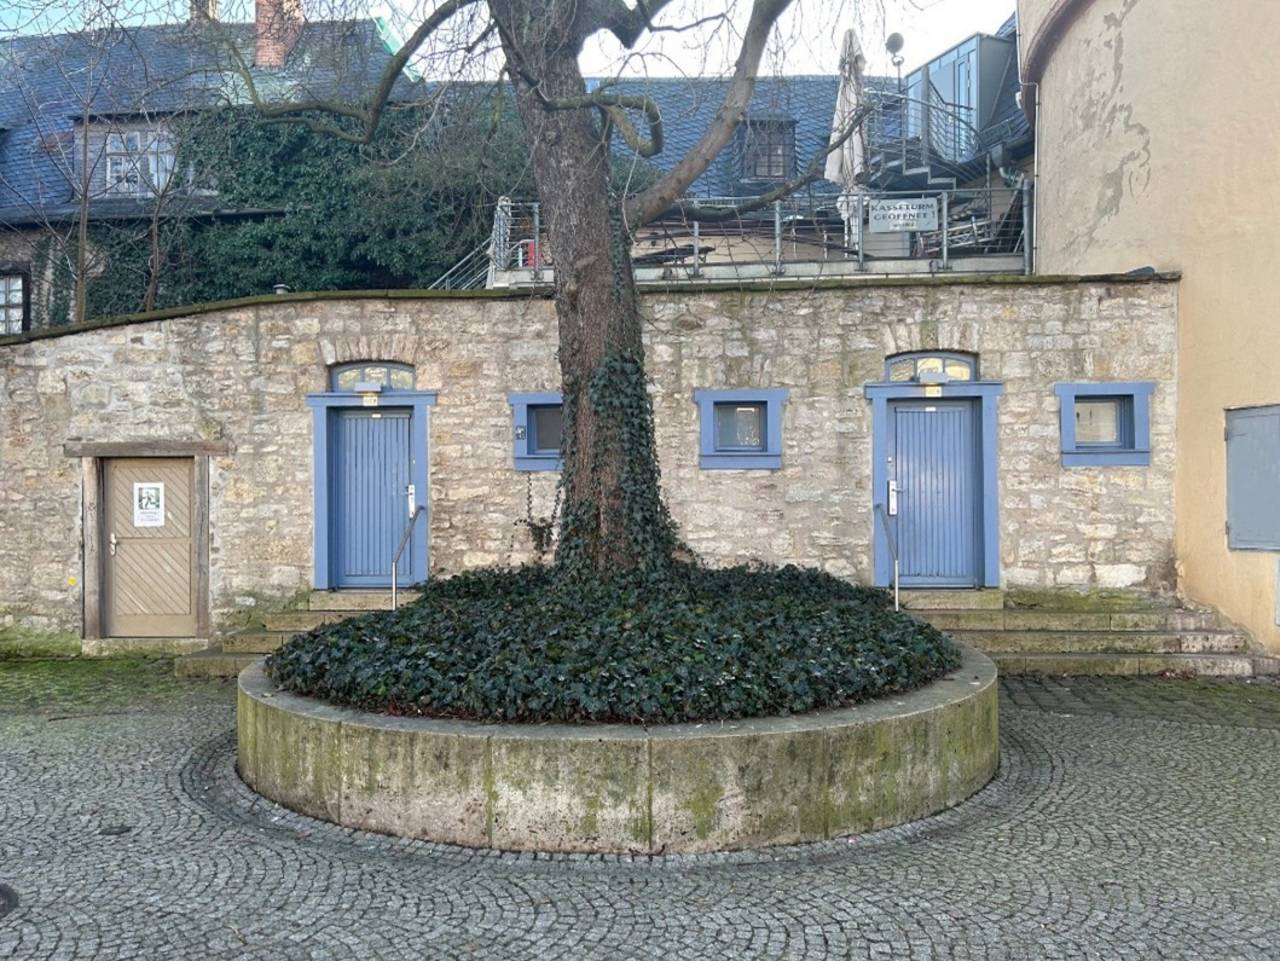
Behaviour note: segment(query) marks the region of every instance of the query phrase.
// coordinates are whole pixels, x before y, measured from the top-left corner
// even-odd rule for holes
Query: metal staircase
[[[493,263],[491,253],[493,248],[492,241],[487,241],[469,253],[429,286],[429,290],[474,290],[485,289],[489,284]]]
[[[990,172],[986,154],[980,152],[979,132],[973,125],[971,108],[945,102],[931,84],[926,99],[915,99],[900,91],[867,91],[867,101],[873,107],[866,121],[867,185],[876,189],[910,190],[919,189],[953,189],[959,184],[980,178]]]

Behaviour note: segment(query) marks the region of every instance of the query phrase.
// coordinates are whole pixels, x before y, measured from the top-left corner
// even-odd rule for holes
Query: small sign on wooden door
[[[138,528],[156,528],[165,526],[165,491],[163,482],[134,482],[133,487],[133,527]]]

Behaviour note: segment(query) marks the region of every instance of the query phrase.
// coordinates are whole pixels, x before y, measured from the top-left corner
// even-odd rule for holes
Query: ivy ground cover
[[[325,625],[294,637],[266,661],[268,674],[288,691],[362,709],[396,714],[516,722],[579,721],[665,723],[786,715],[848,704],[921,686],[958,666],[959,654],[953,643],[930,626],[894,611],[885,592],[849,584],[819,571],[788,566],[717,569],[678,564],[661,573],[628,572],[608,577],[574,577],[550,566],[486,570],[429,582],[418,599],[394,612],[376,612]]]

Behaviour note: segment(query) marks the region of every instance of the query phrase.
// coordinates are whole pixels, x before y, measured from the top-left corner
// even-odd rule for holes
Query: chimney
[[[284,66],[301,32],[303,18],[301,0],[256,0],[255,21],[255,66],[266,69],[278,69]]]
[[[218,0],[189,0],[189,20],[193,23],[198,23],[206,21],[216,21],[218,17]]]

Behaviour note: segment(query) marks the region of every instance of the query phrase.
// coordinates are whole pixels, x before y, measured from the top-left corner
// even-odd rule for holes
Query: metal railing
[[[491,254],[492,246],[491,242],[487,242],[473,250],[429,286],[431,290],[462,290],[483,289],[489,285],[493,267]]]
[[[930,184],[950,177],[952,187],[957,176],[978,159],[981,137],[973,122],[975,113],[971,107],[946,101],[931,83],[921,99],[910,97],[906,91],[868,90],[865,99],[871,110],[864,124],[870,183],[881,183],[887,178],[921,173]]]
[[[682,281],[705,277],[747,279],[793,274],[892,273],[932,273],[959,269],[969,273],[1031,271],[1030,245],[1026,243],[1026,225],[1030,223],[1030,182],[1021,185],[957,189],[936,187],[907,191],[874,191],[794,196],[751,212],[698,216],[699,211],[733,211],[744,202],[740,197],[695,198],[693,208],[678,208],[638,231],[632,245],[633,264],[640,282]],[[517,286],[549,282],[554,265],[549,256],[540,204],[504,200],[498,207],[489,248],[489,286]],[[891,208],[909,201],[917,216],[912,222],[893,218]]]
[[[900,611],[900,592],[899,581],[900,567],[896,539],[891,527],[884,505],[877,503],[874,508],[877,517],[882,525],[892,561],[892,570],[894,607],[895,611]]]
[[[416,505],[412,512],[398,546],[393,556],[390,567],[391,591],[391,607],[393,611],[398,609],[398,566],[404,550],[409,543],[418,517],[427,512],[426,504]]]

